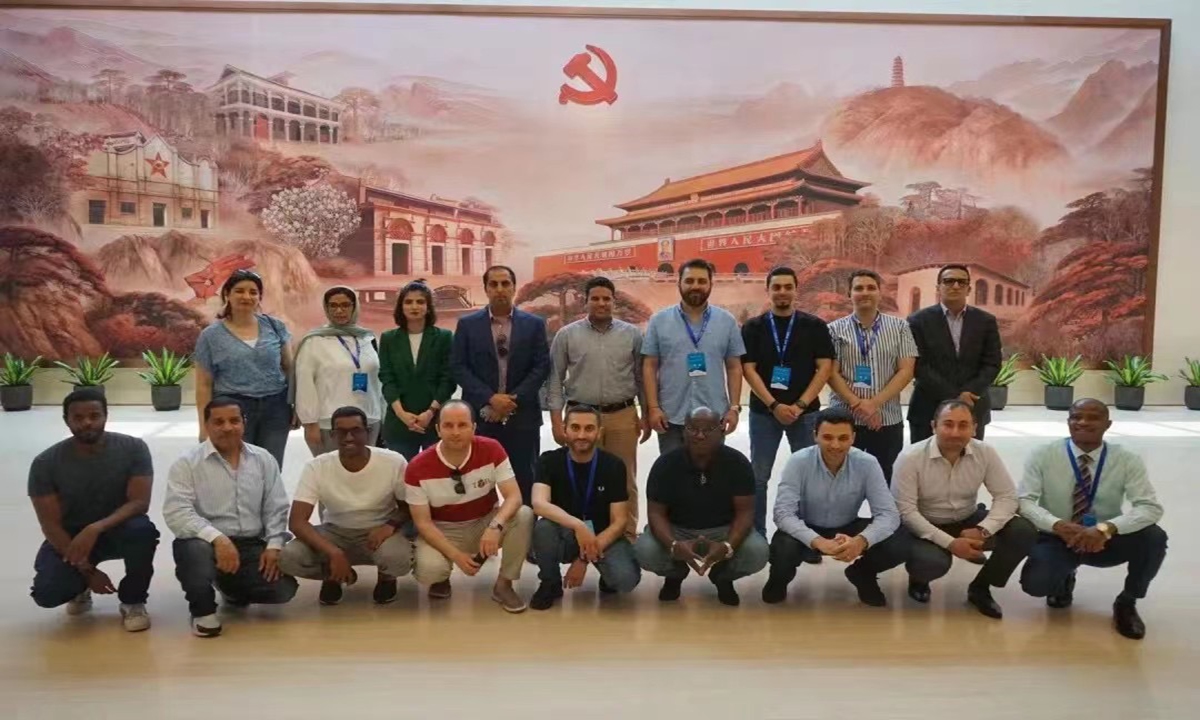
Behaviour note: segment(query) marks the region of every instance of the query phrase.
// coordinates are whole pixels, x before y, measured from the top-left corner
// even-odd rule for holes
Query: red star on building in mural
[[[162,158],[160,153],[156,153],[155,158],[151,159],[146,157],[145,161],[151,165],[151,175],[157,174],[167,178],[166,169],[170,162]]]

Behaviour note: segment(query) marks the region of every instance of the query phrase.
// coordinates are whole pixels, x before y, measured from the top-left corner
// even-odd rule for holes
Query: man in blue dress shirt
[[[764,603],[782,602],[801,562],[826,555],[848,564],[844,574],[856,588],[863,604],[879,607],[886,606],[886,599],[878,583],[878,574],[905,562],[911,538],[902,527],[896,504],[884,478],[880,463],[869,454],[854,447],[854,416],[844,409],[829,409],[820,413],[816,419],[815,446],[794,453],[785,466],[777,494],[773,514],[778,529],[772,539],[770,549],[770,576],[761,593]],[[864,500],[868,502],[872,518],[859,518],[858,512]]]

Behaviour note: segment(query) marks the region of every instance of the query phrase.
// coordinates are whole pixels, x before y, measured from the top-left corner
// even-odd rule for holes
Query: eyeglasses
[[[947,286],[953,286],[968,287],[970,283],[970,279],[954,278],[943,278],[940,283]]]
[[[718,426],[685,426],[685,432],[693,436],[702,438],[719,431],[722,429]]]
[[[509,352],[507,335],[502,334],[496,338],[496,349],[497,355],[501,358],[505,358]]]
[[[329,310],[349,310],[355,308],[353,303],[330,302],[327,306]]]
[[[451,472],[450,476],[454,483],[454,490],[457,495],[466,495],[466,489],[463,476],[460,470],[456,469]]]

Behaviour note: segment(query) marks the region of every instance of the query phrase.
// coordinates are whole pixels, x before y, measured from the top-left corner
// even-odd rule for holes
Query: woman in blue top
[[[200,420],[200,443],[207,439],[202,415],[205,406],[215,396],[231,397],[241,402],[245,415],[245,442],[265,449],[273,455],[282,469],[288,434],[294,427],[293,412],[288,399],[288,378],[292,365],[292,355],[288,346],[291,336],[283,322],[259,312],[264,285],[260,276],[248,270],[237,270],[225,281],[220,294],[223,304],[218,320],[200,333],[195,349],[196,405]]]

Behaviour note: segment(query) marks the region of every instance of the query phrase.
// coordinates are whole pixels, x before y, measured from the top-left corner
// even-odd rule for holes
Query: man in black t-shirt
[[[760,571],[767,563],[769,551],[765,538],[753,531],[754,477],[750,463],[740,452],[723,444],[721,418],[709,408],[700,407],[688,414],[684,429],[685,446],[660,456],[651,469],[647,486],[649,526],[634,545],[641,568],[665,578],[659,597],[660,601],[673,601],[679,598],[683,581],[692,569],[700,576],[707,575],[717,588],[719,601],[727,605],[739,605],[740,599],[733,585],[733,581]]]
[[[595,564],[600,574],[599,588],[602,593],[631,592],[640,580],[641,572],[630,544],[624,535],[629,511],[625,464],[619,457],[595,447],[599,438],[601,417],[598,410],[590,406],[574,405],[567,409],[564,421],[567,446],[541,454],[532,493],[532,507],[539,519],[533,531],[532,549],[538,563],[540,586],[531,598],[530,607],[536,610],[547,610],[562,596],[564,588],[576,588],[582,584],[589,564]],[[561,563],[570,563],[564,583]]]
[[[794,309],[797,284],[796,272],[787,266],[771,269],[766,282],[771,304],[770,312],[747,320],[742,329],[746,353],[742,358],[743,375],[751,389],[749,424],[751,462],[755,477],[755,529],[766,537],[767,490],[781,439],[786,434],[792,453],[813,445],[814,429],[812,419],[820,408],[819,394],[828,380],[836,354],[827,325],[818,317]]]

